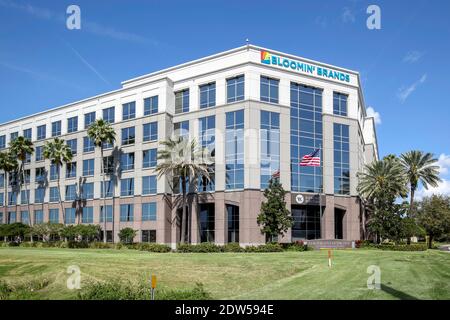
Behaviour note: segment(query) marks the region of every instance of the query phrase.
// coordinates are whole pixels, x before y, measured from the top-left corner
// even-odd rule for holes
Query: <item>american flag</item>
[[[313,152],[302,157],[300,164],[300,166],[312,166],[319,167],[320,165],[320,147]]]
[[[272,174],[272,178],[280,178],[280,170],[279,169],[277,170]]]

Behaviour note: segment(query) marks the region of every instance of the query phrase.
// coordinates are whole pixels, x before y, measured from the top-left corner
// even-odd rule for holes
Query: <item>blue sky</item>
[[[370,112],[376,114],[380,154],[399,153],[413,148],[432,152],[439,157],[444,181],[437,191],[450,193],[450,105],[445,95],[450,91],[450,64],[448,60],[450,48],[450,2],[446,0],[420,1],[366,1],[362,0],[296,1],[136,1],[128,0],[52,1],[0,0],[0,89],[2,100],[0,123],[107,91],[119,88],[121,81],[177,64],[243,45],[248,37],[250,43],[360,71],[367,106],[371,107]],[[66,25],[66,9],[71,3],[81,7],[81,30],[67,30]],[[376,3],[381,9],[381,30],[369,30],[366,26],[367,6]]]

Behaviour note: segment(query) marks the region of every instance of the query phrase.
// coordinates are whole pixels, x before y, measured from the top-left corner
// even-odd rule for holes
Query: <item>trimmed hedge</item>
[[[412,244],[406,245],[408,244],[395,245],[379,244],[381,245],[376,245],[375,247],[382,250],[395,251],[425,251],[428,249],[426,244]]]
[[[181,253],[209,253],[232,252],[242,252],[249,253],[260,252],[258,253],[267,252],[282,252],[283,248],[281,244],[275,243],[270,243],[257,246],[253,246],[241,247],[236,243],[232,243],[221,246],[211,243],[202,243],[198,244],[179,244],[177,248],[176,252]]]

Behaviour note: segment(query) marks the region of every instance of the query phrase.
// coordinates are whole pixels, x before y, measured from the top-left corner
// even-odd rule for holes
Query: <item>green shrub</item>
[[[114,249],[115,247],[113,243],[108,243],[97,241],[93,242],[92,241],[89,245],[89,248],[96,249]]]
[[[150,287],[148,284],[141,282],[137,284],[126,281],[122,282],[115,280],[108,282],[95,282],[84,285],[82,291],[78,293],[78,299],[83,300],[151,300],[151,295]],[[196,284],[195,289],[177,290],[156,289],[155,295],[155,299],[160,300],[203,300],[211,298],[209,293],[205,291],[201,284]]]
[[[239,243],[228,243],[223,246],[223,251],[226,252],[245,252],[245,249],[240,246]]]
[[[397,245],[385,244],[381,244],[376,246],[377,248],[382,250],[399,251],[426,251],[427,249],[427,245],[423,243],[419,244],[418,242],[418,244],[414,244],[406,245],[405,244]]]
[[[135,249],[142,251],[154,252],[161,253],[165,253],[170,252],[172,251],[170,247],[170,246],[164,244],[150,243],[139,243],[135,245]]]
[[[257,246],[249,246],[245,248],[245,252],[253,253],[272,252],[281,252],[283,251],[283,247],[278,243],[269,243],[265,244]]]
[[[83,248],[89,248],[89,243],[86,241],[76,241],[70,240],[72,241],[68,241],[68,248],[76,249]]]
[[[214,243],[204,242],[206,243],[194,244],[179,244],[177,247],[177,252],[182,253],[207,253],[222,252],[223,248],[220,246],[214,244]]]
[[[299,251],[299,252],[303,251],[307,251],[308,249],[307,245],[305,245],[303,241],[296,241],[292,243],[284,243],[280,244],[285,251]]]
[[[0,300],[4,300],[8,299],[13,290],[5,281],[1,280],[0,281]]]

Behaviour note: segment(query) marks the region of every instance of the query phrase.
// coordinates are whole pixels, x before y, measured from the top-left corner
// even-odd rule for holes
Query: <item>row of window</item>
[[[77,184],[70,184],[65,186],[65,198],[61,200],[67,201],[84,200],[94,200],[94,182],[91,183],[84,183],[80,186]],[[157,194],[157,177],[154,175],[142,177],[142,188],[141,195],[153,195]],[[135,196],[135,178],[124,178],[120,180],[120,196]],[[101,198],[108,198],[113,197],[115,184],[113,180],[107,180],[104,185],[102,181],[100,184],[101,194]],[[43,186],[39,186],[34,191],[34,199],[33,203],[44,203],[47,188]],[[60,201],[60,196],[58,187],[49,187],[49,202],[58,202]],[[13,191],[8,193],[8,206],[19,204],[18,200],[19,192]],[[20,204],[28,204],[30,202],[30,190],[22,190],[20,193]],[[4,205],[5,201],[3,191],[0,195],[0,205]],[[103,192],[105,188],[107,192]]]
[[[48,210],[48,219],[44,219],[44,210],[34,210],[33,215],[33,224],[40,224],[46,221],[53,223],[62,223],[62,217],[60,217],[60,210],[56,208]],[[140,217],[141,221],[157,221],[157,202],[147,202],[141,204],[140,209],[141,207]],[[124,204],[120,206],[120,221],[123,222],[135,221],[135,206],[132,204]],[[113,209],[112,205],[107,205],[105,206],[100,206],[99,219],[100,222],[113,222]],[[94,223],[94,207],[90,206],[86,206],[81,209],[80,219],[81,223]],[[76,208],[65,208],[65,224],[74,224],[76,221]],[[30,220],[30,216],[28,211],[20,211],[20,221],[25,224],[29,224]],[[8,213],[7,220],[10,224],[18,221],[17,212],[12,211]],[[0,215],[0,223],[3,223],[3,211]],[[139,220],[139,212],[136,213]]]
[[[144,116],[158,113],[158,96],[155,96],[144,99]],[[136,106],[135,102],[130,102],[122,105],[122,120],[128,120],[136,117]],[[79,129],[79,123],[78,116],[67,118],[67,133],[77,132]],[[104,120],[110,123],[115,123],[115,107],[110,107],[102,110]],[[51,122],[51,137],[56,137],[62,135],[62,120]],[[36,141],[47,139],[47,127],[45,124],[36,127]],[[96,121],[96,111],[84,114],[84,129],[88,129],[91,124]],[[31,128],[23,130],[23,136],[29,140],[33,140]],[[6,136],[2,135],[0,138],[0,149],[6,148]],[[12,141],[19,136],[19,132],[14,132],[10,134],[10,141]]]

